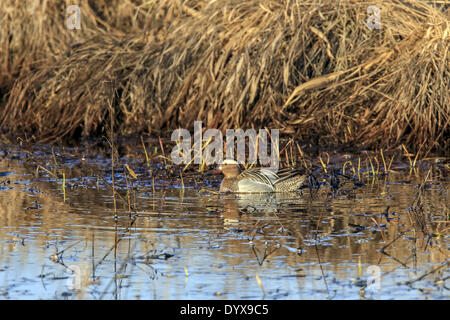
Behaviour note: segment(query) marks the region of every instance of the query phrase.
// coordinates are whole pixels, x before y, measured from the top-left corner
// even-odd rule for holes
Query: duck
[[[268,193],[291,192],[297,191],[301,187],[303,186],[307,176],[301,173],[300,171],[293,168],[284,168],[277,171],[270,168],[254,168],[243,170],[236,160],[225,159],[221,165],[218,168],[224,176],[220,186],[220,193]]]

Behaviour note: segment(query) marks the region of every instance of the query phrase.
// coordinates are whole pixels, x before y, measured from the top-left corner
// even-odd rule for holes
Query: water
[[[59,150],[53,157],[49,146],[26,151],[10,148],[0,161],[0,299],[449,299],[449,293],[449,192],[448,168],[423,164],[416,172],[410,172],[405,164],[393,164],[397,171],[379,179],[362,179],[364,186],[356,188],[352,182],[345,182],[338,192],[332,192],[326,184],[316,193],[277,195],[216,195],[221,177],[209,171],[205,174],[186,172],[182,183],[177,170],[173,175],[167,169],[167,178],[156,174],[164,164],[154,162],[148,169],[142,153],[132,153],[121,159],[121,164],[116,164],[115,186],[120,194],[116,199],[117,216],[115,220],[112,192],[111,167],[109,159],[94,153],[79,154],[72,149]],[[428,167],[432,168],[422,196],[428,234],[435,235],[430,239],[420,232],[410,210],[418,194],[418,187],[428,173]],[[137,181],[129,175],[122,163],[127,163],[138,175]],[[36,172],[38,164],[50,171]],[[65,196],[63,189],[62,172],[65,176]],[[388,222],[384,214],[388,205]]]

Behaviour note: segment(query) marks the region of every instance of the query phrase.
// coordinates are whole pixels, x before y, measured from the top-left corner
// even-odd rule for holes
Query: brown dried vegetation
[[[207,127],[229,128],[269,127],[280,128],[283,133],[304,141],[314,141],[322,145],[340,144],[368,147],[395,147],[403,143],[413,150],[434,150],[440,153],[449,153],[450,75],[449,41],[450,37],[449,8],[440,1],[363,1],[227,0],[217,1],[195,0],[143,1],[139,0],[79,1],[82,17],[81,30],[67,30],[66,25],[66,6],[73,4],[66,1],[18,1],[6,0],[0,3],[0,89],[2,104],[0,111],[0,131],[14,135],[33,135],[42,140],[96,135],[102,132],[110,111],[114,110],[116,132],[123,135],[161,132],[179,127],[191,128],[194,120],[202,120]],[[381,30],[371,30],[366,26],[368,5],[377,5],[381,10]]]

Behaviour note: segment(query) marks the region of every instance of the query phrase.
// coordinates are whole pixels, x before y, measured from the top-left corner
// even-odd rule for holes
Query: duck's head
[[[222,163],[222,164],[218,166],[218,169],[223,173],[226,178],[236,177],[242,171],[238,162],[232,159],[225,159]]]

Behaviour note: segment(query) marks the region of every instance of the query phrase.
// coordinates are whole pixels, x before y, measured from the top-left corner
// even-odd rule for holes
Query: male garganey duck
[[[220,192],[243,193],[255,193],[278,192],[290,192],[297,191],[303,184],[306,178],[306,175],[301,174],[300,171],[292,168],[285,168],[278,171],[268,168],[254,168],[246,170],[242,170],[237,161],[227,159],[219,166],[219,170],[225,175],[220,187]]]

